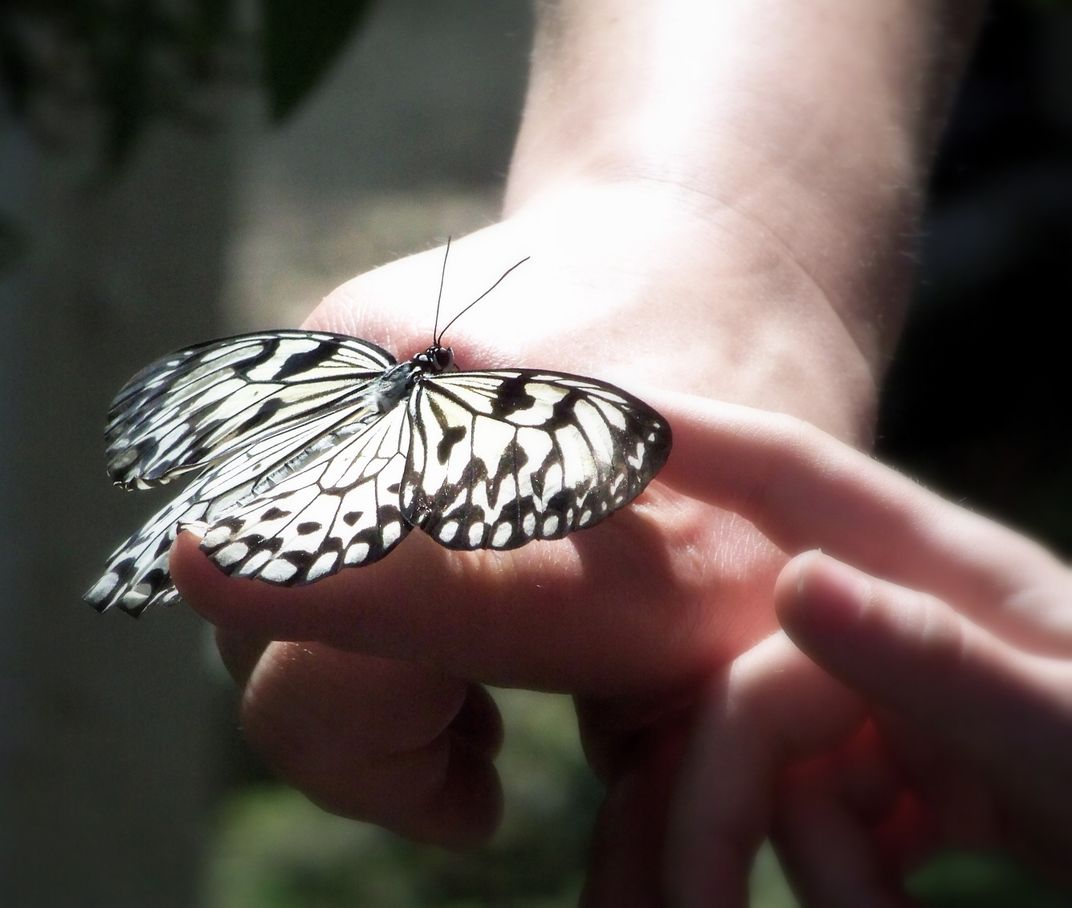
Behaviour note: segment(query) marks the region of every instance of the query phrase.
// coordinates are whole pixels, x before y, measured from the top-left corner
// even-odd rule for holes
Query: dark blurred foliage
[[[291,0],[261,0],[262,19],[263,77],[272,115],[278,121],[290,114],[316,85],[353,35],[355,27],[372,4],[372,0],[308,0],[297,4]]]
[[[316,0],[298,4],[283,0],[258,0],[254,23],[243,22],[240,0],[9,0],[0,9],[0,85],[9,114],[28,124],[39,142],[62,146],[70,124],[92,116],[98,124],[101,161],[114,167],[126,160],[147,128],[161,117],[196,127],[213,123],[211,91],[225,85],[260,82],[270,111],[277,121],[291,113],[315,87],[354,32],[372,0]]]
[[[913,874],[906,887],[910,895],[927,908],[1069,908],[1070,895],[1046,884],[1009,859],[999,855],[986,855],[967,852],[951,852],[940,861],[936,861]]]
[[[1000,2],[993,4],[973,64],[954,111],[935,172],[922,243],[918,285],[904,336],[890,373],[880,423],[879,454],[943,491],[1038,535],[1067,555],[1072,554],[1072,431],[1069,402],[1072,343],[1067,319],[1072,303],[1072,6]]]

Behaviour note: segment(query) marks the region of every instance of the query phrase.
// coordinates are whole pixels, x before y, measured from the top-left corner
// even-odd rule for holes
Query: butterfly
[[[111,405],[106,433],[108,473],[124,489],[148,489],[187,476],[191,484],[110,555],[104,574],[83,596],[100,611],[116,606],[136,616],[152,605],[171,605],[180,598],[168,572],[168,552],[181,529],[192,528],[202,536],[201,549],[227,574],[288,586],[311,583],[345,568],[371,564],[388,554],[416,526],[448,549],[509,549],[595,525],[638,496],[667,460],[672,442],[669,422],[641,400],[603,381],[570,374],[530,369],[458,371],[452,349],[440,343],[451,321],[424,351],[402,362],[371,341],[320,331],[268,330],[200,343],[154,361],[125,384]],[[464,311],[488,294],[512,268]]]

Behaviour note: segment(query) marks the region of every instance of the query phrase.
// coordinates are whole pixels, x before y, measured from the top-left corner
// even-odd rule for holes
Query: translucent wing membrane
[[[319,454],[261,495],[230,509],[207,529],[201,548],[228,574],[258,578],[277,584],[293,585],[315,581],[346,566],[360,566],[383,558],[411,529],[399,511],[399,489],[409,443],[409,429],[405,407],[398,407]]]
[[[187,348],[153,363],[128,382],[113,401],[106,433],[108,470],[114,481],[127,488],[143,488],[165,483],[179,475],[226,459],[229,455],[292,422],[335,407],[345,407],[362,393],[362,387],[396,362],[389,354],[369,342],[334,334],[299,331],[274,331],[223,339]]]
[[[88,601],[102,611],[114,605],[136,615],[153,604],[171,604],[177,597],[168,570],[168,556],[180,526],[192,525],[202,530],[236,511],[247,509],[270,482],[291,475],[294,461],[304,452],[352,426],[361,427],[365,421],[378,417],[378,413],[356,405],[346,414],[331,412],[285,428],[237,452],[217,467],[205,472],[115,551],[109,558],[104,575],[84,596]]]
[[[402,490],[402,510],[407,519],[450,549],[514,548],[535,539],[552,539],[597,523],[636,497],[665,462],[672,441],[667,421],[641,401],[612,386],[579,376],[524,370],[450,373],[426,378],[416,388],[410,402],[413,441]]]
[[[643,402],[610,385],[578,376],[528,370],[452,372],[450,351],[436,345],[401,366],[384,350],[361,340],[317,332],[283,331],[248,335],[188,348],[149,366],[123,388],[113,404],[107,435],[110,473],[128,489],[161,484],[182,473],[198,471],[189,487],[113,553],[101,578],[85,595],[100,610],[115,605],[135,615],[153,604],[170,604],[178,598],[168,571],[169,551],[181,526],[193,526],[203,535],[202,548],[227,574],[285,585],[311,583],[346,567],[369,564],[387,555],[415,525],[448,549],[514,548],[536,539],[553,539],[596,524],[635,498],[665,463],[672,443],[667,421]]]

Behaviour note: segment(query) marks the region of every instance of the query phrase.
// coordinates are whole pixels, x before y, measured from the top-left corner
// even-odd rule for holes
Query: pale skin
[[[910,239],[938,128],[975,25],[974,7],[933,2],[655,2],[632,4],[627,18],[612,0],[541,4],[531,81],[500,222],[453,244],[444,304],[448,313],[480,294],[499,272],[528,254],[532,259],[450,331],[460,367],[530,366],[596,375],[652,400],[675,428],[675,450],[665,470],[636,504],[589,532],[507,553],[450,553],[416,532],[384,561],[295,590],[223,577],[184,534],[173,551],[172,572],[185,599],[218,627],[223,658],[244,690],[242,724],[252,744],[282,776],[330,810],[375,822],[416,839],[460,847],[485,840],[497,823],[500,794],[493,764],[500,724],[481,682],[575,693],[587,754],[609,791],[593,849],[588,902],[614,905],[617,893],[663,898],[666,820],[694,705],[723,667],[777,628],[771,592],[788,553],[695,484],[695,470],[708,462],[693,410],[714,398],[792,414],[855,446],[869,443],[878,381],[894,340],[910,268]],[[404,357],[428,346],[429,314],[442,253],[435,249],[355,278],[328,296],[305,324],[371,339]]]
[[[773,594],[783,629],[741,655],[714,678],[696,719],[670,812],[667,887],[681,905],[745,904],[747,859],[765,835],[773,835],[804,904],[826,906],[911,905],[900,885],[901,873],[942,845],[1004,850],[1069,884],[1072,824],[1072,572],[1044,548],[1003,526],[953,505],[822,433],[783,417],[720,404],[692,408],[706,451],[732,469],[695,472],[696,492],[733,503],[786,551],[804,551],[783,569]]]

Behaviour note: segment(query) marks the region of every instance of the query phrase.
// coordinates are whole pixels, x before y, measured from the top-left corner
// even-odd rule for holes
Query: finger
[[[337,651],[319,644],[272,643],[250,672],[242,703],[241,720],[245,736],[270,767],[320,805],[336,813],[376,823],[412,838],[460,847],[486,840],[498,823],[501,796],[492,761],[501,740],[501,725],[493,703],[481,688],[403,663]]]
[[[652,398],[672,420],[675,436],[675,453],[662,478],[676,487],[740,511],[789,554],[817,547],[876,576],[931,592],[973,612],[978,619],[1042,648],[1067,652],[1072,643],[1072,610],[1054,608],[1053,603],[1069,597],[1069,572],[1051,554],[1019,534],[941,499],[907,478],[803,422],[790,417],[679,395]]]
[[[919,724],[913,720],[880,707],[880,725],[886,749],[899,771],[901,783],[912,790],[934,820],[927,838],[920,840],[916,833],[904,842],[896,837],[903,827],[887,826],[885,840],[886,850],[903,855],[902,866],[914,866],[924,855],[920,852],[931,850],[943,844],[977,850],[1001,848],[1003,822],[992,785],[977,769],[952,755],[944,743],[929,735],[921,734]]]
[[[386,559],[364,567],[349,569],[306,586],[290,588],[224,576],[199,549],[194,534],[181,533],[171,553],[171,573],[185,600],[213,624],[244,636],[290,640],[317,640],[338,647],[438,666],[449,674],[509,686],[533,686],[607,695],[635,688],[639,677],[649,686],[669,686],[727,659],[743,635],[755,633],[755,625],[772,621],[767,593],[783,558],[736,515],[716,514],[653,484],[635,504],[598,526],[557,542],[536,543],[511,552],[450,552],[415,530]],[[752,560],[754,571],[730,570],[721,564],[743,548]],[[732,613],[713,607],[711,589],[736,606]],[[723,554],[704,554],[724,536],[735,544]]]
[[[670,815],[666,876],[675,905],[719,905],[725,894],[743,904],[752,858],[767,832],[772,817],[775,782],[788,762],[836,745],[863,722],[864,704],[809,661],[783,634],[775,634],[740,657],[709,692],[683,764]]]
[[[1017,651],[972,623],[938,599],[877,580],[818,552],[796,558],[783,572],[776,587],[776,608],[785,629],[797,644],[827,670],[870,699],[917,724],[972,765],[988,768],[1002,778],[1009,766],[1032,765],[1037,772],[1055,771],[1061,761],[1054,755],[1072,743],[1060,741],[1067,705],[1064,701],[1072,681],[1066,664]]]
[[[872,718],[868,718],[852,736],[835,747],[826,749],[817,756],[794,765],[782,779],[804,779],[821,778],[825,788],[867,822],[877,823],[889,815],[904,785],[902,775]]]
[[[826,904],[821,895],[824,891],[854,893],[861,904],[899,895],[904,874],[916,866],[941,843],[937,828],[932,821],[936,811],[922,812],[899,762],[900,755],[870,719],[852,738],[812,759],[791,767],[779,780],[773,831],[781,861],[808,904]]]
[[[663,861],[668,808],[672,787],[680,765],[684,736],[676,723],[649,731],[633,741],[627,757],[607,781],[607,793],[596,823],[581,904],[595,908],[624,905],[661,905],[664,901]],[[735,904],[727,895],[722,904],[729,906]]]
[[[903,892],[899,873],[894,872],[876,846],[871,828],[846,802],[836,797],[826,787],[803,783],[782,787],[774,825],[774,840],[780,861],[801,903],[829,908],[857,908],[864,905],[876,908],[906,908],[916,904]]]

